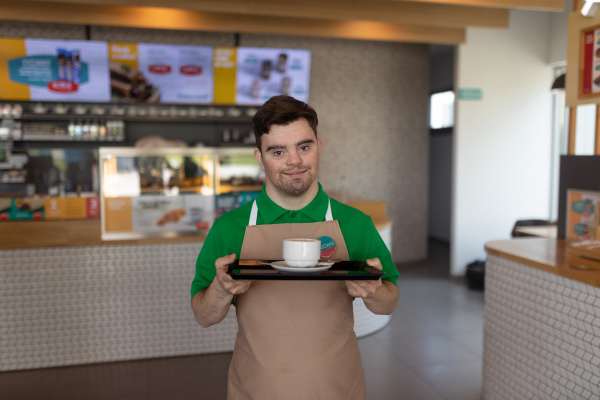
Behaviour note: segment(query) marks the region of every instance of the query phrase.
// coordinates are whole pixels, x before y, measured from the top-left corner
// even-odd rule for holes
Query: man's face
[[[312,129],[306,119],[302,118],[288,125],[272,125],[269,132],[261,137],[261,152],[256,148],[254,154],[268,178],[267,185],[278,191],[283,195],[294,196],[299,196],[305,193],[311,186],[317,177],[319,166],[319,157],[323,143],[320,138],[316,138]]]

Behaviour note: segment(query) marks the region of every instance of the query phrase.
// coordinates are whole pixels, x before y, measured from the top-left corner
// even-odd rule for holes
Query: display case
[[[207,233],[215,219],[225,212],[253,200],[260,192],[264,179],[264,173],[255,159],[251,148],[177,148],[144,149],[111,147],[99,149],[102,240],[119,240],[196,235],[202,236]]]

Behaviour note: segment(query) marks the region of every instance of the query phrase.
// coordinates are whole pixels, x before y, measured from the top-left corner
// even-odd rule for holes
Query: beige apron
[[[364,371],[356,337],[353,328],[354,322],[352,300],[343,281],[254,281],[247,293],[237,296],[235,303],[239,327],[229,372],[227,400],[365,400]],[[246,229],[240,259],[259,259],[282,260],[282,239],[297,237],[316,238],[326,235],[335,241],[337,248],[333,258],[349,259],[348,251],[337,220],[332,220],[330,205],[325,222],[296,224],[256,225],[257,208],[255,201],[249,225]]]

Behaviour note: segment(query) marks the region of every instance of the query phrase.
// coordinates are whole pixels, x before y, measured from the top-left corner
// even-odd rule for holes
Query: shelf
[[[67,114],[63,115],[51,114],[27,114],[13,120],[18,121],[58,121],[81,120],[97,120],[101,121],[110,120],[116,120],[128,122],[188,122],[221,123],[251,123],[252,117],[235,117],[225,116],[221,117],[213,116],[196,116],[192,117],[188,116],[141,116],[119,115],[95,115],[91,114],[79,115]]]
[[[36,134],[32,135],[25,134],[21,139],[14,139],[14,141],[50,141],[73,142],[122,142],[126,139],[122,136],[117,137],[113,136],[95,137],[87,137],[79,136],[79,137],[56,135],[40,135]]]

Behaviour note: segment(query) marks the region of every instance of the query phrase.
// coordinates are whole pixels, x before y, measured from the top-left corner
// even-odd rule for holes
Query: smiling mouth
[[[304,174],[307,170],[302,170],[298,171],[294,171],[284,172],[284,174],[290,177],[295,178],[293,177],[298,177]]]

